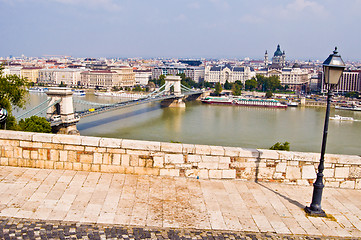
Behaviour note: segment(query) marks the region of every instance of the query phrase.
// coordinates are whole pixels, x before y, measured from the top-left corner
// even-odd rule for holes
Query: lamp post
[[[321,206],[322,192],[324,187],[323,180],[324,161],[324,157],[326,146],[329,119],[330,105],[331,100],[333,95],[333,90],[337,85],[345,67],[345,65],[340,55],[338,55],[337,46],[331,55],[323,62],[324,82],[326,84],[328,93],[327,96],[327,105],[324,125],[323,138],[322,142],[320,162],[318,167],[318,171],[316,180],[313,185],[314,188],[313,191],[312,201],[309,208],[306,205],[305,209],[306,213],[317,216],[326,216],[325,212],[322,210]]]

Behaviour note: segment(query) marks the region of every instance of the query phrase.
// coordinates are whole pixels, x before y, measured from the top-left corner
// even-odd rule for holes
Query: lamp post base
[[[320,217],[324,217],[328,216],[326,214],[322,209],[318,210],[312,210],[311,207],[307,207],[307,205],[304,209],[306,213],[310,215],[311,216]]]

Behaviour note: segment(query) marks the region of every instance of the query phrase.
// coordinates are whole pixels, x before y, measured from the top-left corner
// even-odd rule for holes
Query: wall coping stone
[[[4,139],[19,140],[24,140],[31,141],[34,134],[38,134],[37,133],[29,132],[13,131],[9,130],[0,130],[0,139]]]

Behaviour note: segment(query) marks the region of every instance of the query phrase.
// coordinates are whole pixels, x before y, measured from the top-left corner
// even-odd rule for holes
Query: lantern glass
[[[338,67],[324,66],[325,82],[327,84],[333,84],[337,85],[343,72],[344,68],[340,67]]]

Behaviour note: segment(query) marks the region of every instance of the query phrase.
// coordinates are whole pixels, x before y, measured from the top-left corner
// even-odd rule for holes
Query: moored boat
[[[335,117],[331,117],[329,118],[333,120],[346,121],[353,121],[355,120],[351,117],[345,117],[338,115],[333,116]]]
[[[209,97],[202,98],[201,101],[202,103],[211,104],[219,104],[232,105],[233,103],[233,99],[226,97],[217,97],[207,96]]]
[[[80,96],[85,96],[86,94],[84,90],[73,90],[73,95]]]
[[[287,108],[287,104],[283,104],[276,100],[272,99],[262,99],[244,98],[239,98],[235,100],[235,105],[248,106],[263,107],[282,108]]]
[[[361,106],[353,105],[349,105],[351,106],[335,106],[335,109],[342,110],[346,110],[357,111],[361,111]]]
[[[31,88],[29,88],[28,91],[34,93],[44,93],[48,91],[48,88],[33,87]]]

